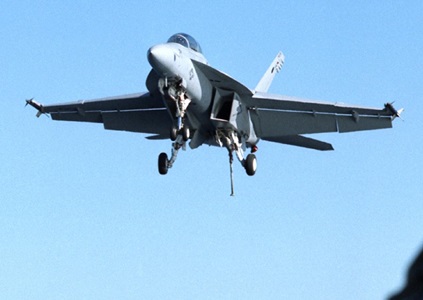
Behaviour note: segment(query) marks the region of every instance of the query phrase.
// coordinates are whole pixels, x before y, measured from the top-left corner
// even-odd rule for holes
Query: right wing
[[[172,122],[171,118],[162,100],[153,96],[149,93],[134,94],[112,97],[83,101],[85,100],[60,104],[47,105],[43,105],[33,100],[27,100],[27,104],[31,105],[38,110],[37,116],[44,114],[50,114],[53,120],[69,121],[103,123],[105,129],[138,132],[155,134],[155,138],[168,138]]]

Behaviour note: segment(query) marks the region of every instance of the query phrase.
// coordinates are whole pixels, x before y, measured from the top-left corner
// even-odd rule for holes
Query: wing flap
[[[104,127],[105,129],[135,132],[148,133],[163,135],[169,136],[170,129],[172,125],[171,119],[166,109],[160,109],[158,110],[132,111],[118,112],[103,112],[102,116]]]
[[[101,123],[103,122],[101,113],[99,112],[90,112],[82,114],[78,112],[55,112],[50,114],[53,120],[64,121],[86,122]]]
[[[287,135],[292,135],[312,133],[335,132],[337,131],[336,115],[320,114],[313,115],[312,113],[296,112],[291,112],[268,110],[256,110],[251,116],[257,135],[262,138],[286,136]]]

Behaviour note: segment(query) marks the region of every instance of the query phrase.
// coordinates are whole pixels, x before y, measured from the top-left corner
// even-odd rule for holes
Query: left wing
[[[391,128],[393,119],[398,113],[390,104],[386,104],[383,109],[372,108],[334,103],[316,101],[300,99],[287,96],[281,96],[258,93],[251,98],[245,99],[245,103],[251,110],[256,112],[251,114],[253,122],[256,128],[257,135],[265,139],[267,138],[291,135],[331,132],[346,132],[387,128]]]
[[[134,94],[105,98],[83,101],[85,100],[61,104],[43,105],[33,100],[27,100],[27,104],[31,105],[38,110],[37,116],[44,114],[50,114],[53,120],[69,121],[103,123],[105,129],[149,133],[156,134],[155,138],[168,138],[172,122],[171,118],[162,100],[155,97],[148,93]]]
[[[256,135],[264,140],[297,146],[324,151],[333,150],[332,145],[321,141],[301,136],[301,134],[306,134],[330,132],[346,132],[387,128],[391,128],[393,119],[400,116],[402,110],[396,111],[391,103],[386,103],[383,109],[372,108],[334,103],[316,101],[301,99],[285,96],[279,96],[262,93],[257,93],[249,98],[244,98],[246,104],[250,110],[250,115],[256,131]]]

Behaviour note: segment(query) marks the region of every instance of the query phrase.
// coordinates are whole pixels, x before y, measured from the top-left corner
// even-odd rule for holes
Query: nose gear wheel
[[[168,157],[166,153],[161,153],[158,158],[158,169],[160,174],[163,175],[167,174],[168,170]]]

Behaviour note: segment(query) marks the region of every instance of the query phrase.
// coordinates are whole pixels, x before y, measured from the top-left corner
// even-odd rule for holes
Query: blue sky
[[[207,4],[196,1],[101,1],[3,1],[0,5],[0,83],[3,111],[0,120],[0,179],[0,294],[2,299],[384,299],[402,285],[408,264],[421,248],[423,240],[422,124],[418,113],[422,111],[423,49],[422,1],[372,1],[263,1],[248,4],[244,1],[217,1]],[[199,41],[210,64],[253,88],[280,49],[287,56],[284,67],[269,90],[273,93],[377,107],[393,100],[398,108],[405,107],[404,122],[395,120],[393,129],[345,134],[325,134],[313,136],[333,144],[335,151],[328,153],[263,142],[259,144],[257,175],[249,178],[238,164],[234,165],[236,197],[230,197],[229,169],[226,150],[206,146],[181,153],[174,167],[166,177],[157,174],[157,155],[170,149],[170,141],[150,142],[140,134],[106,131],[100,125],[54,122],[46,117],[36,118],[33,108],[24,108],[24,100],[33,97],[44,104],[146,91],[145,79],[150,69],[145,53],[151,45],[163,42],[175,32],[188,32]]]

